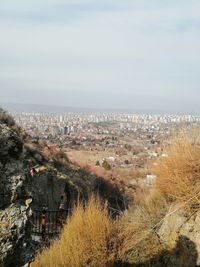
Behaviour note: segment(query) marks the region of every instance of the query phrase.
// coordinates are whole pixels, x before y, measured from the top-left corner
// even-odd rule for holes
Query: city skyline
[[[44,104],[60,106],[110,109],[151,110],[176,113],[200,113],[199,103],[200,95],[200,90],[198,86],[200,82],[199,68],[200,58],[199,51],[200,39],[200,19],[199,14],[200,2],[196,0],[189,1],[179,0],[165,2],[157,0],[150,1],[144,0],[123,1],[115,0],[104,1],[84,0],[77,0],[28,1],[21,0],[17,2],[9,0],[0,5],[0,30],[1,34],[0,53],[0,90],[2,103],[13,103]]]

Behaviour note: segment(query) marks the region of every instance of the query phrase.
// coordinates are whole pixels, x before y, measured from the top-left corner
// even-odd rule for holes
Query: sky
[[[200,0],[194,0],[65,0],[8,0],[0,2],[0,102],[40,104],[109,109],[157,110],[190,113],[200,113]]]

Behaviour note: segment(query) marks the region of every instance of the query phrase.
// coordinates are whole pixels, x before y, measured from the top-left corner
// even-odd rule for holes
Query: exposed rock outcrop
[[[18,167],[19,164],[17,160],[22,154],[23,145],[22,141],[18,135],[12,130],[4,124],[0,124],[0,178],[1,176],[0,183],[0,208],[4,208],[9,205],[10,205],[20,192],[19,191],[23,178],[21,174],[21,168]]]
[[[12,204],[11,206],[0,212],[0,220],[1,224],[0,229],[0,257],[2,266],[21,266],[30,260],[34,253],[34,245],[30,238],[29,228],[29,218],[31,215],[31,211],[28,206],[24,206],[17,204]]]
[[[176,253],[170,255],[169,260],[169,265],[165,266],[186,267],[191,267],[200,266],[200,210],[192,213],[188,213],[182,209],[180,210],[176,212],[168,217],[164,221],[158,233],[162,242],[166,245],[167,250],[171,251],[176,249]]]
[[[25,193],[23,189],[23,185],[26,179],[26,177],[23,171],[23,165],[22,161],[23,155],[23,142],[19,135],[13,130],[8,127],[4,124],[0,124],[0,196],[0,263],[4,266],[20,266],[26,262],[26,258],[25,254],[22,256],[24,249],[27,245],[27,241],[30,236],[28,230],[29,218],[31,215],[31,211],[29,205],[26,205],[25,200],[26,200]],[[30,257],[30,256],[27,252],[27,256]]]
[[[1,162],[5,162],[4,163],[10,160],[10,158],[18,158],[21,153],[23,148],[23,144],[22,141],[17,133],[4,124],[0,124],[0,158]]]

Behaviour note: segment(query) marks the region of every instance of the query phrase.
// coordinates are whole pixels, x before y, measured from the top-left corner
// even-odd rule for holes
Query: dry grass
[[[129,181],[136,178],[139,179],[144,176],[143,175],[143,170],[135,169],[135,167],[131,167],[127,169],[116,166],[109,171],[109,170],[105,171],[104,167],[96,166],[97,161],[101,162],[103,158],[110,157],[108,156],[116,157],[115,153],[107,151],[100,152],[92,151],[69,151],[71,152],[67,152],[67,154],[71,162],[93,173],[98,176],[101,176],[105,178],[110,178],[110,176],[112,176],[118,180],[122,180]],[[123,162],[128,159],[132,164],[133,158],[134,157],[129,155],[128,157],[120,157],[120,161]]]
[[[110,267],[115,266],[116,262],[126,262],[137,263],[149,259],[160,252],[163,248],[158,238],[152,230],[153,225],[162,217],[166,207],[164,199],[154,193],[149,196],[149,198],[138,206],[131,213],[131,211],[114,221],[109,216],[105,207],[99,200],[92,197],[85,208],[81,205],[78,205],[74,214],[64,229],[60,239],[53,244],[50,249],[44,250],[30,267],[44,267],[42,266],[55,267],[59,266],[68,267],[79,267],[83,266],[100,267]]]
[[[154,171],[157,176],[156,184],[156,188],[169,200],[176,201],[182,203],[191,199],[190,203],[189,201],[190,206],[199,206],[200,202],[200,154],[199,131],[194,131],[189,134],[182,133],[175,137],[171,140],[171,144],[166,150],[168,157],[159,160],[156,167]]]
[[[142,182],[143,178],[145,174],[145,169],[137,169],[134,167],[126,168],[122,168],[119,166],[112,167],[111,170],[106,170],[100,166],[96,166],[96,162],[101,160],[102,158],[107,157],[111,155],[115,157],[115,154],[109,153],[108,151],[104,152],[87,151],[72,151],[67,153],[68,157],[69,157],[70,161],[84,169],[89,172],[99,177],[101,177],[110,182],[118,186],[128,200],[133,201],[134,195],[136,190]],[[129,160],[131,161],[131,157]]]
[[[143,201],[141,196],[139,196],[137,206],[132,210],[130,209],[127,214],[121,217],[116,223],[117,224],[116,228],[118,232],[118,242],[120,242],[120,246],[117,250],[119,259],[133,263],[137,263],[142,262],[148,260],[153,256],[157,255],[163,248],[163,247],[155,231],[154,226],[165,216],[167,209],[167,205],[166,201],[160,194],[155,191],[151,191],[147,196],[143,197]]]
[[[46,267],[44,266],[53,267],[62,266],[69,267],[92,266],[96,267],[107,266],[113,266],[113,258],[110,252],[110,247],[109,242],[112,231],[112,224],[111,220],[108,215],[106,208],[102,206],[100,200],[92,197],[88,203],[86,208],[83,207],[83,205],[78,205],[74,214],[71,218],[67,225],[65,226],[62,234],[60,240],[55,242],[50,249],[46,249],[38,256],[36,260],[30,267]]]

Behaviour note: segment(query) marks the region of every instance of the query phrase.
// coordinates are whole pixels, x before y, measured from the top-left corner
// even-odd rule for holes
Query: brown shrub
[[[69,160],[66,153],[65,152],[61,150],[57,150],[53,155],[54,158],[59,160],[60,159],[66,161],[64,162],[69,162]]]
[[[0,122],[5,124],[10,127],[14,126],[16,124],[14,118],[10,115],[4,110],[1,108],[0,109]]]
[[[171,145],[166,149],[166,153],[168,156],[163,158],[158,161],[154,171],[157,176],[156,187],[168,200],[175,201],[183,203],[189,201],[189,206],[199,206],[200,202],[200,149],[198,137],[196,131],[189,133],[182,133],[175,137],[171,141]]]
[[[158,254],[163,248],[157,235],[155,225],[161,221],[165,215],[167,211],[167,205],[166,201],[160,194],[155,191],[151,191],[143,200],[139,200],[136,206],[133,210],[129,209],[127,213],[120,218],[116,223],[118,246],[117,250],[118,252],[118,258],[124,261],[128,261],[132,263],[139,263],[148,260],[152,257]]]
[[[68,165],[69,161],[69,159],[66,153],[62,150],[56,148],[56,146],[55,146],[51,145],[53,146],[48,147],[50,146],[43,147],[41,151],[42,151],[43,156],[53,161],[53,163],[56,168],[60,168],[65,167]]]
[[[48,146],[45,146],[41,151],[41,152],[45,158],[49,158],[51,154],[49,149]]]
[[[155,224],[164,216],[166,208],[165,201],[159,194],[152,193],[149,198],[132,211],[130,210],[114,221],[110,218],[105,205],[97,198],[92,197],[89,201],[87,205],[78,205],[72,217],[65,226],[62,234],[60,240],[55,242],[49,249],[45,249],[36,259],[30,267],[41,267],[45,266],[54,267],[60,266],[69,267],[78,267],[82,266],[95,267],[113,267],[118,262],[125,262],[136,263],[148,260],[153,256],[159,253],[163,248],[156,234],[152,229]]]
[[[84,209],[84,205],[78,205],[73,215],[70,219],[67,225],[65,226],[62,234],[60,240],[55,242],[50,249],[46,249],[38,256],[36,260],[30,267],[42,267],[46,266],[50,267],[61,266],[70,267],[91,266],[96,267],[109,266],[107,267],[113,266],[113,258],[111,253],[110,248],[109,242],[112,231],[112,224],[111,220],[108,215],[106,208],[102,205],[99,199],[92,197]]]

